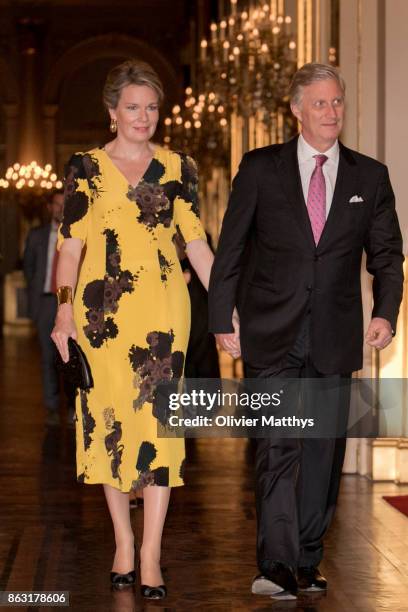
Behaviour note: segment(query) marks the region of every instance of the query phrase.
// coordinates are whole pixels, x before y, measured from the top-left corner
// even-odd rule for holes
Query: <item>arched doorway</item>
[[[172,66],[162,54],[145,42],[121,34],[110,34],[89,39],[74,46],[58,60],[51,71],[44,90],[44,118],[45,158],[54,164],[60,175],[66,161],[75,150],[86,150],[109,140],[108,119],[101,100],[103,83],[110,68],[128,58],[134,57],[150,63],[161,77],[166,94],[166,99],[162,115],[181,95],[181,84]],[[156,137],[160,141],[160,129]]]

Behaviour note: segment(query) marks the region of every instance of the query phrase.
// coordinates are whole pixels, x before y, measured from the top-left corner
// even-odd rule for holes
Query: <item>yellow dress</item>
[[[131,186],[102,147],[73,155],[67,166],[64,218],[59,230],[58,249],[66,238],[80,238],[85,244],[74,301],[74,313],[79,343],[87,355],[95,385],[89,392],[81,391],[77,398],[77,481],[91,484],[105,483],[125,492],[152,484],[171,487],[182,485],[185,455],[183,439],[157,437],[158,422],[164,424],[169,408],[156,401],[156,383],[178,378],[182,375],[190,328],[190,305],[188,293],[173,240],[178,231],[186,243],[196,239],[206,239],[199,217],[197,202],[197,168],[190,157],[157,146],[151,163],[137,186]]]

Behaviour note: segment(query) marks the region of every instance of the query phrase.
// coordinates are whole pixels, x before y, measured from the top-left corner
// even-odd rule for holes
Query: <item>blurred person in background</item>
[[[46,423],[51,426],[60,424],[60,378],[55,365],[56,348],[50,336],[54,323],[57,310],[56,285],[56,271],[58,256],[56,248],[58,227],[63,217],[64,196],[62,190],[54,190],[51,195],[47,206],[51,221],[45,225],[31,229],[27,238],[23,259],[23,267],[27,285],[29,315],[36,327],[41,351],[41,365],[44,403],[46,410]],[[68,420],[72,423],[75,407],[75,390],[64,382],[64,389],[68,406]]]

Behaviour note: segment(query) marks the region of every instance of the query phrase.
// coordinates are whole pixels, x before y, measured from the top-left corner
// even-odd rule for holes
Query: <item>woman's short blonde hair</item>
[[[317,63],[307,63],[300,68],[295,74],[292,80],[289,90],[289,94],[291,103],[297,106],[301,103],[303,90],[304,87],[310,85],[315,82],[329,79],[333,79],[337,81],[344,95],[345,91],[345,82],[339,71],[336,67],[329,65]]]
[[[116,109],[123,88],[129,85],[135,85],[148,86],[157,93],[159,105],[163,101],[164,95],[162,83],[158,75],[150,65],[142,61],[130,59],[111,69],[107,76],[103,90],[103,103],[107,109]]]

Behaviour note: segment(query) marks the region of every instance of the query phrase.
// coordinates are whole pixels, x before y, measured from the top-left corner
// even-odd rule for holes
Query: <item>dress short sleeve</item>
[[[174,201],[174,222],[185,243],[198,239],[206,240],[205,232],[200,220],[198,201],[198,177],[197,166],[194,160],[186,154],[180,153],[181,165],[180,169],[181,173],[181,189]]]
[[[65,239],[72,238],[79,238],[85,244],[87,240],[88,225],[92,196],[89,184],[89,171],[92,170],[92,157],[88,154],[75,153],[70,159],[65,168],[64,203],[64,213],[62,222],[59,228],[57,245],[58,251]]]

